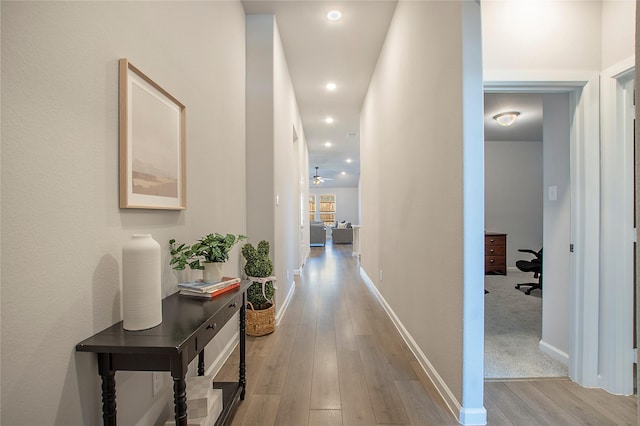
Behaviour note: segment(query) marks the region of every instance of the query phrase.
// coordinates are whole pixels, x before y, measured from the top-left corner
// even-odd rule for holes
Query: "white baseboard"
[[[282,318],[283,318],[285,313],[289,306],[294,294],[295,290],[295,281],[292,281],[289,292],[286,296],[284,301],[281,306],[280,309],[277,309],[276,316],[276,325],[279,325]]]
[[[539,346],[540,351],[548,355],[567,366],[568,366],[569,362],[569,355],[555,347],[547,343],[540,339]]]
[[[487,425],[487,413],[486,409],[469,409],[461,408],[460,413],[459,422],[463,425]]]
[[[360,274],[364,281],[372,292],[378,299],[406,343],[418,361],[422,368],[434,385],[439,394],[441,395],[452,414],[461,422],[463,421],[459,416],[463,414],[462,407],[449,388],[430,362],[426,356],[383,297],[373,282],[368,276],[362,267],[360,267]],[[472,413],[465,412],[463,413],[469,417]],[[465,424],[475,424],[473,423],[462,423]]]

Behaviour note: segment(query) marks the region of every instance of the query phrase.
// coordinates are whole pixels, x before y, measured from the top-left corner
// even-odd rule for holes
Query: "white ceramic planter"
[[[224,263],[218,262],[203,262],[204,267],[203,276],[204,281],[211,282],[215,282],[221,280],[223,276],[223,267]]]

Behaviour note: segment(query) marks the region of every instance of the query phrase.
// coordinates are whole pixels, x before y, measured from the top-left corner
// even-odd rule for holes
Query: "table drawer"
[[[242,303],[242,293],[238,293],[234,298],[227,302],[226,307],[220,310],[203,325],[198,331],[188,348],[189,354],[194,356],[200,352],[211,340],[234,314],[239,310]]]
[[[489,246],[485,246],[485,256],[502,256],[504,257],[506,253],[506,246],[488,245]]]
[[[506,246],[506,236],[504,235],[492,235],[490,236],[485,236],[485,247],[494,246]]]
[[[504,256],[485,256],[485,266],[497,266],[504,267],[506,263],[506,257]]]

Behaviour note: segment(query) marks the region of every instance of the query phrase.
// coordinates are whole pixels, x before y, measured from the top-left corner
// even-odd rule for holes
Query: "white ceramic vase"
[[[221,280],[223,276],[223,267],[224,263],[220,262],[203,262],[204,267],[203,276],[204,281],[211,282],[215,282]]]
[[[122,284],[123,312],[123,329],[133,331],[148,329],[159,325],[162,321],[161,261],[160,246],[149,234],[134,234],[128,242],[122,247],[122,266],[123,280]]]

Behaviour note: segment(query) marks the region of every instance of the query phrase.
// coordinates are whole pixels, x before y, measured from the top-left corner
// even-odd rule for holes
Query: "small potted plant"
[[[229,258],[229,253],[235,244],[245,239],[247,236],[228,234],[224,235],[217,233],[211,233],[200,239],[190,249],[193,256],[203,261],[204,265],[198,265],[198,269],[203,269],[203,275],[204,281],[217,282],[223,277],[222,266]]]
[[[273,302],[273,298],[276,288],[274,284],[276,278],[271,275],[273,271],[273,265],[269,255],[269,243],[263,240],[259,242],[256,250],[249,242],[242,247],[242,254],[246,261],[244,270],[248,277],[252,282],[247,291],[247,304],[249,308],[246,312],[246,333],[251,336],[260,336],[268,334],[275,330],[275,307]]]
[[[170,265],[177,273],[179,282],[187,282],[191,280],[191,270],[195,269],[199,269],[199,259],[195,257],[190,247],[183,243],[178,245],[177,246],[174,238],[169,241],[171,258]]]

